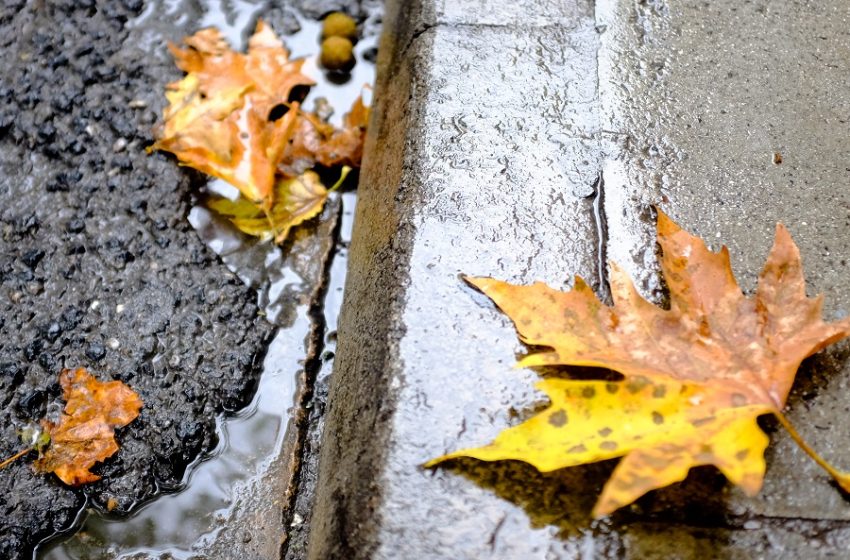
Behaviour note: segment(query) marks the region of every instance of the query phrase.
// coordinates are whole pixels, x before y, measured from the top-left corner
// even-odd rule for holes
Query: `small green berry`
[[[322,35],[323,38],[334,37],[341,37],[346,38],[353,42],[357,39],[357,29],[356,22],[349,16],[341,12],[333,12],[324,19]]]
[[[321,55],[320,60],[322,65],[329,70],[348,70],[354,66],[353,45],[348,39],[336,36],[332,36],[323,41],[321,47]]]

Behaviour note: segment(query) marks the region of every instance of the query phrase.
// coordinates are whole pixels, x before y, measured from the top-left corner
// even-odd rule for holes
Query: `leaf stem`
[[[0,469],[4,468],[8,465],[27,454],[31,451],[33,451],[32,447],[25,449],[6,459],[0,463]]]
[[[337,190],[344,182],[349,173],[353,169],[348,166],[343,166],[341,171],[340,176],[336,183],[327,191],[329,192],[333,192]]]
[[[806,442],[784,415],[780,412],[774,411],[776,417],[792,438],[809,456],[831,476],[832,476],[844,491],[850,492],[850,473],[838,470],[824,459],[811,447]]]

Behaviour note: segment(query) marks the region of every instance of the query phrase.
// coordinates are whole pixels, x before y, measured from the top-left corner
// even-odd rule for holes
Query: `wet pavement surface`
[[[562,288],[578,273],[606,297],[606,258],[624,265],[647,297],[663,303],[654,236],[654,204],[718,248],[727,243],[744,290],[751,291],[772,239],[775,221],[784,221],[801,248],[811,293],[826,292],[826,318],[844,317],[850,309],[846,277],[850,207],[846,185],[850,143],[846,83],[850,63],[849,6],[840,0],[812,4],[790,2],[524,1],[509,6],[497,1],[390,0],[380,52],[376,104],[355,225],[321,460],[309,558],[837,558],[850,549],[850,503],[774,423],[764,423],[772,438],[765,488],[757,498],[747,498],[713,469],[696,468],[685,482],[652,493],[609,518],[591,522],[590,509],[613,466],[608,462],[543,475],[523,463],[458,461],[451,467],[425,471],[420,464],[450,450],[479,445],[531,414],[544,400],[531,387],[538,374],[512,365],[526,351],[509,320],[459,278],[462,273],[524,283],[541,280]],[[826,458],[847,467],[849,346],[845,341],[805,362],[789,402],[791,420]]]
[[[305,29],[301,44],[316,53],[318,24],[307,19],[341,7],[362,20],[363,36],[375,35],[380,25],[379,2],[310,2],[300,3],[129,1],[115,2],[5,2],[0,9],[0,35],[6,57],[0,69],[0,190],[4,200],[0,246],[0,427],[0,458],[19,450],[18,429],[62,409],[57,376],[62,367],[85,366],[102,378],[119,378],[139,392],[145,404],[139,419],[119,433],[120,451],[95,470],[104,480],[73,491],[51,476],[35,474],[26,458],[0,471],[0,558],[29,558],[34,544],[86,522],[86,532],[49,553],[51,558],[112,558],[130,551],[133,558],[174,557],[274,557],[294,516],[287,508],[299,487],[300,458],[308,424],[305,404],[313,410],[313,381],[321,366],[329,321],[322,308],[341,288],[339,257],[333,277],[330,256],[341,253],[339,217],[351,214],[353,194],[335,198],[321,217],[302,228],[279,251],[248,243],[193,205],[206,179],[163,155],[143,153],[164,103],[164,85],[180,76],[164,46],[206,25],[218,25],[237,46],[260,15],[282,36]],[[350,80],[370,81],[374,71],[361,64]],[[191,489],[156,502],[158,495],[187,488]],[[368,39],[358,46],[360,57],[371,47]],[[128,522],[121,521],[125,513],[138,514]],[[334,100],[339,90],[321,92]]]
[[[206,25],[219,25],[235,44],[261,15],[279,34],[316,33],[310,21],[338,8],[360,18],[363,35],[374,35],[381,23],[379,1],[305,0],[290,3],[237,0],[6,1],[0,9],[0,194],[0,458],[18,451],[17,428],[60,410],[58,370],[79,365],[132,385],[147,403],[139,420],[119,433],[120,452],[97,469],[105,480],[75,491],[32,471],[27,459],[0,471],[0,558],[29,558],[33,544],[84,523],[84,531],[43,553],[44,558],[316,558],[842,558],[850,547],[850,503],[773,423],[764,492],[748,499],[710,468],[695,469],[687,481],[650,494],[606,520],[592,521],[588,514],[613,465],[606,463],[543,474],[520,462],[485,463],[467,459],[430,472],[420,464],[449,450],[484,443],[543,404],[532,386],[538,373],[512,366],[525,349],[508,319],[460,279],[462,273],[565,288],[578,273],[604,298],[609,257],[627,268],[646,297],[664,302],[654,239],[654,204],[715,245],[727,244],[744,290],[752,290],[778,220],[785,222],[802,251],[811,293],[826,292],[826,318],[843,317],[850,311],[847,271],[850,196],[844,187],[850,153],[846,76],[850,70],[850,7],[846,2],[603,0],[390,0],[379,56],[379,80],[353,233],[354,193],[344,193],[279,251],[245,242],[197,206],[193,195],[206,180],[161,154],[143,154],[161,109],[164,85],[179,75],[163,45]],[[826,458],[847,467],[849,344],[842,343],[805,362],[789,402],[789,418]],[[336,329],[343,279],[346,296]]]

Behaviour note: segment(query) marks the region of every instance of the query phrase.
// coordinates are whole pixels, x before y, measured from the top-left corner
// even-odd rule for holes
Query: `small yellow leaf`
[[[211,200],[208,205],[212,209],[226,217],[241,231],[249,235],[264,238],[275,238],[276,243],[282,242],[287,236],[292,227],[296,226],[318,215],[322,209],[330,191],[334,190],[344,181],[351,169],[346,167],[335,185],[329,191],[322,183],[317,173],[308,170],[298,177],[290,179],[280,179],[275,186],[274,203],[269,213],[265,213],[250,202],[240,197],[234,201],[222,198]]]

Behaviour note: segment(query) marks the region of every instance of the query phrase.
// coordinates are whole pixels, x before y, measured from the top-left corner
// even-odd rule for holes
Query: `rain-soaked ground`
[[[2,314],[0,399],[5,407],[0,454],[9,456],[18,444],[15,429],[61,407],[55,378],[61,366],[83,365],[102,375],[114,374],[141,392],[146,405],[142,417],[121,436],[122,450],[101,470],[106,479],[81,491],[71,491],[49,477],[33,474],[26,459],[0,472],[0,558],[30,558],[29,547],[39,541],[38,558],[113,558],[270,557],[280,552],[285,528],[288,548],[297,548],[309,524],[312,476],[326,384],[335,345],[334,332],[346,265],[347,243],[356,196],[351,187],[332,197],[321,217],[298,229],[282,248],[250,241],[201,207],[192,193],[203,189],[203,178],[162,155],[146,156],[142,150],[162,109],[164,84],[180,76],[163,45],[211,24],[220,28],[235,46],[243,42],[260,16],[282,35],[295,56],[311,56],[304,68],[319,82],[306,101],[325,96],[336,110],[332,120],[338,121],[362,88],[373,81],[376,37],[380,26],[380,2],[280,2],[209,0],[201,3],[178,0],[130,1],[102,4],[75,2],[6,2],[0,10],[0,40],[13,61],[0,70],[0,96],[10,102],[0,114],[5,211],[1,279],[5,287]],[[340,7],[360,18],[362,38],[356,46],[357,64],[348,79],[329,79],[315,66],[321,14]],[[119,504],[112,513],[104,514],[110,497]],[[61,86],[49,90],[47,79],[57,79]]]

